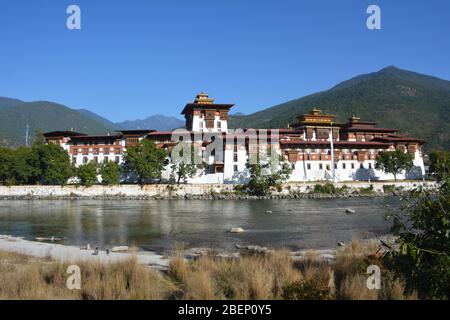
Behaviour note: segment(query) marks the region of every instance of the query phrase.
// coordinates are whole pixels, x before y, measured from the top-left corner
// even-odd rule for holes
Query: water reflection
[[[383,219],[388,206],[396,210],[399,206],[398,198],[380,198],[321,199],[237,201],[218,200],[212,201],[157,200],[145,201],[120,200],[44,201],[0,201],[0,234],[7,234],[29,238],[54,236],[67,238],[64,243],[79,245],[134,245],[145,248],[160,251],[171,248],[175,242],[182,242],[189,247],[206,247],[231,248],[236,244],[254,244],[272,247],[309,248],[334,247],[338,241],[345,241],[355,237],[371,237],[388,233],[390,225]],[[247,231],[242,234],[231,234],[226,231],[233,227],[242,227]],[[353,208],[356,214],[345,214],[345,208]],[[271,210],[272,214],[267,214],[266,210]]]

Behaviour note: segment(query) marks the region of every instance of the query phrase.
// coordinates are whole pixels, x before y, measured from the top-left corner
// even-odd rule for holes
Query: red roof
[[[369,127],[363,126],[351,126],[353,127],[349,127],[341,129],[341,132],[396,132],[400,131],[398,129],[386,128]]]
[[[234,104],[204,104],[192,103],[188,103],[190,104],[186,104],[186,105],[182,111],[181,114],[185,114],[189,111],[196,108],[199,109],[218,109],[229,110],[232,106],[233,108]]]

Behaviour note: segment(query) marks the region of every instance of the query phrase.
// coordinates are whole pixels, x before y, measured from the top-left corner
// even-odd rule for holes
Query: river
[[[63,244],[96,246],[133,245],[145,249],[160,252],[168,251],[177,243],[183,243],[185,248],[204,247],[223,249],[232,249],[236,244],[266,246],[272,248],[284,247],[295,250],[310,248],[334,248],[338,241],[347,241],[353,238],[372,238],[389,233],[390,222],[384,220],[387,212],[398,211],[400,200],[394,197],[374,197],[372,198],[354,198],[279,200],[101,200],[28,200],[0,200],[0,234],[18,236],[33,240],[37,237],[54,237],[64,238]],[[237,234],[227,232],[233,227],[242,227],[246,232]],[[356,210],[353,214],[345,213],[346,208]]]

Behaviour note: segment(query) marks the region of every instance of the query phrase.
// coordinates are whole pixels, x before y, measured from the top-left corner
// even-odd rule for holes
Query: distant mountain
[[[59,130],[72,130],[89,134],[101,134],[114,133],[114,131],[124,129],[141,129],[170,130],[184,126],[184,122],[176,118],[159,115],[151,116],[143,120],[127,121],[115,123],[97,114],[86,109],[72,109],[66,106],[48,101],[26,102],[16,99],[0,97],[0,145],[15,146],[25,145],[26,126],[29,125],[29,137],[31,142],[37,130],[44,132]]]
[[[23,102],[0,108],[0,144],[4,145],[15,146],[24,145],[26,128],[27,124],[29,125],[29,133],[30,139],[33,139],[34,135],[37,130],[45,131],[64,130],[71,130],[92,134],[104,134],[108,132],[113,132],[112,128],[63,105],[45,101],[39,101],[37,102]]]
[[[438,78],[396,68],[392,66],[373,73],[358,76],[343,82],[328,90],[297,99],[245,116],[231,117],[230,122],[230,127],[237,128],[286,128],[289,123],[293,123],[298,115],[305,113],[313,108],[318,108],[328,113],[336,114],[339,121],[344,121],[354,114],[366,120],[377,121],[380,126],[400,129],[402,133],[426,140],[425,150],[442,149],[450,150],[450,81],[444,80]]]
[[[125,130],[142,129],[152,129],[161,131],[165,131],[183,127],[185,126],[185,122],[177,118],[161,115],[154,115],[146,118],[142,120],[138,120],[119,122],[114,124],[119,128]]]
[[[0,97],[0,109],[10,107],[19,104],[23,103],[23,101],[17,99],[13,99],[4,97]]]
[[[100,123],[107,127],[112,128],[120,128],[119,126],[107,119],[97,114],[86,109],[78,109],[74,111],[76,111],[89,118],[99,122]]]

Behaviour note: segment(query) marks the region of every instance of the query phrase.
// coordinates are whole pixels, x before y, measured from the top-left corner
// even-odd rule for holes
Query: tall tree
[[[175,183],[179,184],[182,180],[185,184],[188,179],[193,177],[197,174],[198,170],[207,168],[208,164],[202,159],[201,152],[196,145],[189,143],[186,143],[178,145],[178,153],[173,150],[171,157],[171,172],[169,180],[169,183],[173,184]],[[184,155],[185,150],[190,150],[189,154],[186,158]]]
[[[140,184],[148,183],[152,181],[160,178],[165,165],[167,164],[167,159],[168,155],[165,150],[157,147],[153,140],[144,139],[136,146],[128,148],[124,157],[124,171]]]
[[[120,183],[120,166],[115,162],[109,161],[104,163],[103,163],[100,168],[100,174],[102,179],[102,183],[106,185],[116,185]]]
[[[402,172],[410,170],[413,166],[413,155],[409,153],[406,153],[400,150],[393,151],[388,151],[380,152],[376,159],[375,167],[377,170],[381,170],[389,174],[393,174],[395,181],[397,181],[397,175],[402,173]]]
[[[430,154],[430,170],[435,178],[439,181],[441,181],[446,178],[450,176],[450,152],[446,151],[436,151]]]
[[[51,185],[64,185],[73,173],[69,155],[63,148],[58,145],[52,143],[44,144],[38,140],[32,145],[31,151],[38,162],[39,175],[37,180],[41,183]]]
[[[14,183],[14,179],[12,173],[12,168],[14,161],[14,151],[13,149],[0,147],[0,184],[12,184]]]
[[[11,168],[11,173],[15,184],[34,184],[38,182],[42,172],[38,155],[29,148],[22,147],[14,150],[13,162]]]
[[[79,179],[81,184],[88,187],[98,182],[97,175],[98,166],[97,163],[93,162],[88,162],[90,163],[83,164],[76,168],[76,175]]]
[[[278,186],[288,180],[292,172],[292,169],[288,162],[284,161],[281,156],[277,165],[270,163],[270,159],[265,155],[260,155],[252,158],[257,160],[252,162],[250,156],[246,165],[250,175],[247,187],[251,194],[261,196],[267,194],[270,188]]]

